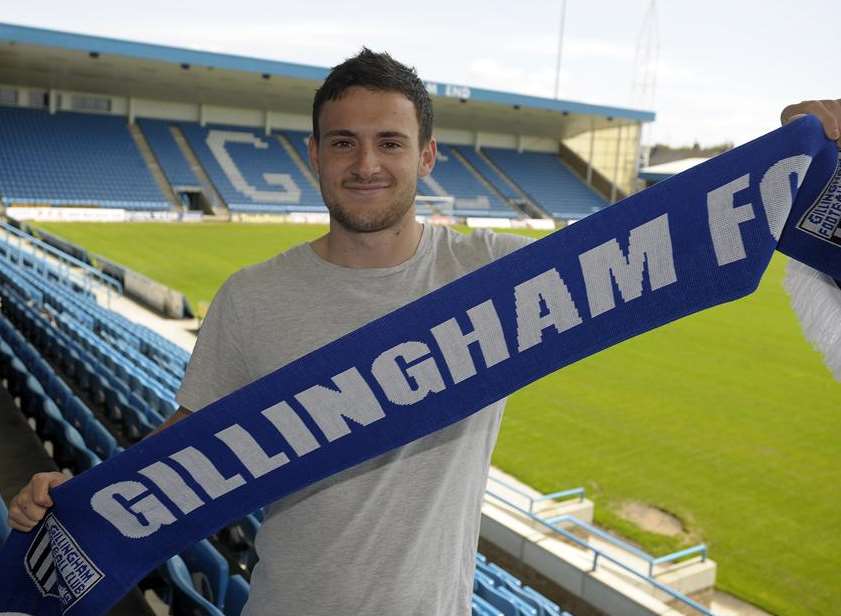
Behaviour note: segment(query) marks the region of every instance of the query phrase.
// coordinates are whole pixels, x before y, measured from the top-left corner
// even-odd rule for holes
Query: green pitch
[[[582,485],[596,504],[596,520],[658,555],[703,540],[718,563],[718,587],[780,615],[838,614],[841,597],[841,389],[803,339],[781,286],[784,258],[777,256],[756,295],[698,314],[619,345],[549,376],[516,394],[509,402],[494,459],[494,464],[545,492]],[[217,288],[236,269],[324,233],[324,227],[283,225],[51,224],[43,227],[184,292],[193,303],[210,300]],[[617,514],[622,502],[639,501],[671,512],[682,520],[688,535],[681,540],[643,531]]]

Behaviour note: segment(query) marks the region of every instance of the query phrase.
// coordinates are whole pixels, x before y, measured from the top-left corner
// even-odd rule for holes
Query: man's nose
[[[357,156],[352,169],[353,173],[362,179],[369,179],[381,170],[379,157],[375,146],[360,146],[357,150]]]

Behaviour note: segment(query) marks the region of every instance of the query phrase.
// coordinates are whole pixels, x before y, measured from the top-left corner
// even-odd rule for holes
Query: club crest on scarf
[[[841,154],[840,152],[835,172],[818,199],[804,214],[798,223],[797,228],[816,237],[841,247]]]
[[[53,514],[49,514],[45,519],[25,556],[25,566],[26,570],[43,596],[56,598],[60,600],[65,609],[73,605],[92,589],[105,575],[97,568]]]

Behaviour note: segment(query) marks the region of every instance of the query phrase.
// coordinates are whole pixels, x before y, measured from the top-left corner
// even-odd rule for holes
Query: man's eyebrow
[[[398,131],[384,131],[376,133],[379,138],[400,138],[408,140],[409,136],[405,134]]]
[[[337,136],[356,137],[357,135],[352,131],[345,129],[334,129],[325,132],[323,136],[327,138]]]
[[[357,133],[347,129],[334,129],[325,132],[323,136],[325,138],[329,138],[338,136],[351,137],[358,137]],[[382,131],[377,133],[377,138],[401,138],[407,140],[410,138],[407,134],[397,131]]]

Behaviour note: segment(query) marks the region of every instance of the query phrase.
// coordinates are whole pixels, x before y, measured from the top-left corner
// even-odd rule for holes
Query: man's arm
[[[146,437],[151,436],[160,432],[192,414],[190,410],[185,407],[181,406],[157,428]]]

